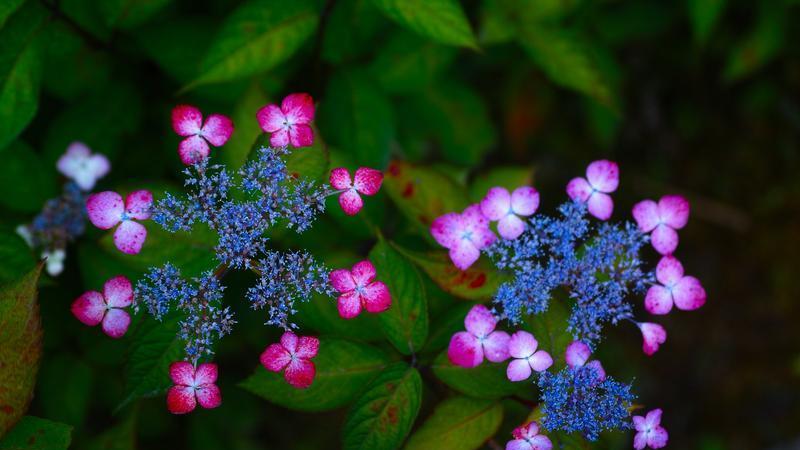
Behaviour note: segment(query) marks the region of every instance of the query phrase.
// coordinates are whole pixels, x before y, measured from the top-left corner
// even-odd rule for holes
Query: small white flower
[[[64,266],[64,261],[66,257],[66,253],[64,249],[59,248],[51,251],[46,250],[42,252],[42,258],[46,260],[46,270],[48,274],[52,276],[56,276],[60,274],[63,270]]]
[[[94,186],[97,180],[106,175],[110,169],[110,164],[107,158],[101,154],[92,154],[88,146],[81,142],[73,142],[68,147],[65,153],[59,159],[57,163],[57,167],[60,172],[72,180],[84,191],[90,191]]]

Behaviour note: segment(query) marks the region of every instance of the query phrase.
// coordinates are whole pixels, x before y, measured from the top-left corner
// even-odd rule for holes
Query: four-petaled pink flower
[[[116,339],[122,337],[127,330],[131,320],[129,313],[123,309],[131,305],[133,298],[133,289],[130,281],[125,276],[116,276],[106,281],[102,293],[95,291],[85,292],[72,303],[71,310],[74,316],[83,323],[89,326],[95,326],[101,323],[103,331],[109,336]]]
[[[528,379],[533,371],[541,372],[550,367],[553,363],[551,355],[542,349],[537,351],[538,343],[534,336],[528,332],[520,330],[514,333],[511,337],[508,344],[508,350],[509,354],[513,359],[509,364],[507,368],[507,376],[510,381],[515,382]]]
[[[516,239],[525,229],[525,223],[519,216],[527,217],[533,214],[538,208],[540,200],[539,193],[532,187],[524,186],[516,189],[511,193],[503,187],[492,187],[480,204],[482,214],[491,221],[498,221],[498,232],[504,239]]]
[[[668,432],[660,425],[662,413],[661,408],[650,411],[646,416],[633,416],[633,423],[636,433],[634,440],[634,448],[637,450],[642,450],[649,446],[650,448],[655,449],[666,447],[668,440]]]
[[[265,132],[272,133],[270,137],[270,146],[275,147],[284,147],[290,144],[294,147],[305,147],[313,144],[313,131],[309,124],[314,118],[315,111],[312,97],[305,93],[295,93],[285,97],[280,106],[273,104],[262,107],[257,113],[257,119],[260,126]]]
[[[93,155],[87,145],[81,142],[73,142],[68,147],[65,153],[61,156],[57,162],[57,168],[61,173],[75,182],[82,191],[90,191],[94,186],[97,180],[105,176],[110,171],[110,161],[103,155],[98,153]]]
[[[598,382],[605,380],[606,376],[605,370],[599,360],[588,361],[591,354],[591,350],[588,345],[575,339],[566,349],[565,354],[566,363],[570,368],[575,369],[585,366],[593,369],[597,376]]]
[[[106,191],[90,195],[86,205],[89,219],[97,227],[104,230],[109,229],[119,224],[114,233],[114,244],[121,251],[128,254],[138,254],[146,238],[147,232],[144,226],[132,220],[147,220],[151,214],[150,207],[153,201],[153,195],[148,190],[140,190],[129,193],[124,202],[122,198],[118,193],[111,191]]]
[[[657,352],[659,346],[665,342],[667,337],[666,330],[660,324],[652,323],[637,323],[643,337],[643,346],[642,346],[644,353],[650,356]]]
[[[501,331],[494,331],[498,321],[485,305],[477,304],[470,311],[464,320],[466,331],[457,332],[452,336],[448,349],[448,357],[453,364],[463,367],[470,368],[478,366],[483,362],[484,356],[491,362],[502,362],[509,358],[508,346],[510,338],[507,332]]]
[[[535,422],[531,422],[513,429],[512,435],[514,439],[506,443],[506,450],[551,450],[554,446],[547,436],[539,434],[539,425]]]
[[[203,363],[195,368],[191,363],[184,361],[171,363],[169,373],[174,385],[169,388],[167,395],[167,406],[169,411],[174,414],[185,414],[194,410],[198,402],[202,408],[210,409],[218,407],[222,403],[221,392],[215,383],[218,376],[218,369],[215,363]]]
[[[481,214],[480,205],[470,205],[461,214],[455,213],[449,213],[439,217],[432,222],[430,230],[432,235],[438,243],[449,250],[449,255],[455,266],[462,270],[469,268],[480,257],[480,250],[493,243],[497,238],[488,227],[489,221]]]
[[[218,147],[224,145],[231,136],[234,130],[233,122],[226,116],[219,114],[209,114],[204,124],[201,111],[196,107],[188,105],[177,105],[172,112],[172,125],[175,132],[180,136],[186,137],[179,145],[178,152],[181,160],[184,164],[189,165],[196,163],[208,157],[210,151],[209,144]]]
[[[339,203],[345,213],[352,216],[359,212],[363,206],[363,200],[359,194],[370,196],[376,194],[379,190],[381,186],[383,178],[383,173],[379,170],[363,167],[356,170],[354,180],[352,180],[347,169],[343,168],[336,168],[331,171],[330,176],[330,183],[334,188],[342,191],[338,198]]]
[[[677,231],[685,226],[688,221],[690,210],[689,202],[681,196],[675,195],[665,195],[657,203],[652,200],[645,200],[638,203],[633,207],[632,214],[637,223],[640,230],[645,233],[651,233],[650,237],[652,245],[656,251],[663,255],[672,254],[678,246],[679,240]]]
[[[606,220],[611,217],[613,210],[613,200],[609,194],[617,189],[619,182],[619,169],[617,163],[607,160],[598,160],[589,164],[586,171],[586,178],[576,177],[569,182],[566,189],[570,198],[587,204],[589,213],[600,220]]]
[[[260,357],[260,362],[266,369],[275,372],[284,371],[284,379],[292,386],[299,389],[307,388],[312,384],[316,371],[315,366],[311,359],[317,355],[319,347],[319,341],[316,337],[296,336],[292,331],[286,331],[280,339],[280,343],[275,343],[268,346]]]
[[[376,269],[368,259],[355,264],[351,270],[339,269],[332,271],[329,276],[332,286],[342,294],[338,298],[338,310],[341,318],[350,319],[359,315],[363,308],[372,313],[379,313],[389,309],[392,300],[388,287],[381,281],[373,281],[376,275]]]
[[[661,285],[656,284],[650,287],[645,297],[645,308],[652,314],[661,315],[669,313],[674,305],[681,310],[694,310],[700,308],[706,302],[706,293],[699,280],[692,276],[685,276],[682,264],[674,256],[663,256],[657,265],[656,270],[656,278]]]

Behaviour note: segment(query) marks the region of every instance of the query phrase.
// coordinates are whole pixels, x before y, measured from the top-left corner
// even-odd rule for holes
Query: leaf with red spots
[[[68,425],[32,416],[24,416],[15,427],[11,429],[5,437],[0,442],[0,450],[65,450],[69,447],[71,440],[72,427]]]
[[[422,397],[422,380],[416,369],[401,362],[387,368],[368,386],[363,394],[355,403],[348,413],[343,429],[343,449],[348,450],[391,450],[399,448],[410,431],[419,411]]]

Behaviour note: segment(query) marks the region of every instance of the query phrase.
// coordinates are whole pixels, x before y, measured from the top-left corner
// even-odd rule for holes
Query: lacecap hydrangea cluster
[[[627,322],[638,326],[643,336],[643,352],[651,357],[666,340],[667,332],[660,324],[635,320],[635,300],[643,298],[645,310],[652,315],[665,315],[674,308],[689,311],[703,306],[707,295],[698,279],[684,274],[684,268],[674,255],[678,242],[678,231],[688,223],[689,201],[678,195],[666,195],[658,201],[646,200],[637,203],[631,212],[635,222],[609,223],[615,206],[611,195],[619,186],[619,167],[613,161],[601,160],[590,163],[584,177],[573,178],[565,188],[570,199],[559,207],[556,216],[538,214],[539,194],[533,187],[523,186],[511,192],[501,187],[490,188],[482,202],[468,207],[462,212],[445,214],[432,223],[430,231],[438,243],[449,250],[450,259],[460,270],[467,270],[484,253],[499,270],[510,276],[495,292],[492,309],[476,304],[465,319],[465,329],[452,337],[447,353],[452,364],[474,368],[486,359],[494,364],[509,361],[506,372],[511,382],[527,380],[536,372],[543,415],[540,423],[527,424],[516,430],[507,450],[552,448],[552,442],[538,430],[579,433],[593,442],[603,431],[635,428],[634,448],[662,448],[668,441],[668,432],[660,425],[661,409],[653,410],[645,417],[629,414],[635,397],[630,386],[608,376],[599,360],[589,360],[593,349],[602,341],[604,326]],[[553,356],[539,348],[535,336],[526,330],[509,333],[495,328],[502,319],[511,327],[518,327],[528,315],[546,314],[553,302],[566,302],[571,313],[565,327],[575,340],[565,350],[566,367],[553,367]],[[661,256],[654,270],[646,268],[641,255],[649,243]]]

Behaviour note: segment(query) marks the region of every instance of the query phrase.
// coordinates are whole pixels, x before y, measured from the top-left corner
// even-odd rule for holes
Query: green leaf
[[[370,0],[340,0],[335,3],[329,15],[325,29],[322,46],[322,59],[337,66],[354,59],[374,49],[376,40],[382,33],[388,24],[388,20],[377,10]]]
[[[297,311],[295,318],[302,328],[307,327],[321,334],[362,341],[377,341],[385,338],[377,315],[367,314],[362,314],[350,320],[343,320],[339,315],[335,299],[321,295],[314,295],[309,301],[300,303],[295,305]]]
[[[15,210],[33,214],[40,211],[45,201],[58,195],[54,181],[57,176],[55,167],[48,167],[36,152],[25,143],[21,141],[15,141],[11,145],[0,151],[4,162],[0,166],[0,192],[13,192],[15,195],[6,195],[0,196],[0,205]]]
[[[571,333],[567,330],[570,313],[570,309],[566,299],[559,296],[552,297],[547,311],[537,314],[529,315],[525,322],[525,328],[532,333],[539,343],[539,348],[545,350],[553,357],[555,367],[565,364],[565,352],[566,348],[573,340]]]
[[[231,117],[235,125],[235,131],[220,152],[220,156],[227,166],[233,169],[238,169],[247,161],[256,141],[263,133],[255,117],[257,110],[269,103],[266,95],[257,82],[253,81],[248,89],[238,101]]]
[[[315,128],[315,134],[313,146],[297,149],[291,149],[291,153],[286,156],[286,165],[288,173],[293,177],[297,178],[300,177],[319,182],[323,181],[327,182],[330,164],[328,148]]]
[[[372,381],[350,410],[343,426],[343,448],[347,450],[393,450],[399,447],[409,432],[418,414],[422,398],[422,380],[417,370],[404,363],[397,363],[386,369]]]
[[[443,349],[447,348],[454,333],[464,330],[464,320],[469,311],[474,305],[469,303],[461,302],[448,307],[446,311],[432,320],[431,331],[428,341],[425,348],[425,352],[436,356]]]
[[[21,277],[35,266],[35,262],[30,249],[23,239],[13,230],[2,227],[0,230],[0,261],[4,261],[0,266],[0,285],[6,284]],[[1,189],[2,192],[9,192]]]
[[[86,448],[89,450],[136,450],[136,435],[137,411],[135,408],[132,413],[128,414],[123,420],[93,439]]]
[[[415,32],[444,44],[462,46],[472,48],[477,48],[477,44],[469,23],[459,3],[455,0],[373,0],[373,4],[377,6],[380,10],[390,18],[401,25]]]
[[[318,354],[313,360],[316,367],[316,375],[312,385],[305,389],[297,389],[289,385],[285,380],[282,373],[275,373],[258,366],[252,375],[240,383],[241,387],[271,402],[291,409],[305,411],[324,411],[339,408],[353,401],[370,381],[389,364],[388,358],[383,352],[371,346],[348,341],[322,337]]]
[[[509,166],[496,167],[475,177],[469,188],[471,202],[476,203],[480,202],[486,195],[489,189],[497,186],[507,188],[511,193],[515,189],[522,186],[529,186],[533,185],[533,180],[534,170],[532,166],[523,167]]]
[[[297,0],[289,2],[278,0],[251,0],[241,5],[226,18],[201,65],[199,77],[184,88],[185,91],[203,84],[234,80],[267,71],[288,59],[313,33],[317,26],[319,18],[314,3],[310,0]]]
[[[494,435],[502,422],[503,410],[501,404],[488,400],[483,400],[466,397],[452,397],[439,404],[433,413],[411,437],[406,445],[405,450],[471,450],[476,449]]]
[[[6,21],[26,0],[7,0],[0,3],[0,29],[3,27]]]
[[[42,332],[37,293],[37,284],[42,268],[41,263],[25,276],[10,284],[0,287],[0,364],[0,438],[19,421],[26,411],[32,397],[42,351]]]
[[[430,86],[448,66],[452,63],[458,51],[452,47],[440,45],[411,33],[400,31],[392,36],[371,64],[369,69],[380,87],[385,91],[392,94],[400,94],[421,91]]]
[[[452,388],[464,394],[480,398],[495,399],[513,395],[528,396],[532,389],[530,382],[519,382],[515,383],[508,380],[506,373],[507,363],[494,363],[486,362],[474,368],[465,368],[453,365],[447,356],[447,349],[439,355],[431,366],[435,376]]]
[[[134,28],[144,23],[153,16],[165,8],[173,0],[105,0],[99,4],[108,26],[112,28],[129,29]]]
[[[87,94],[108,83],[112,69],[110,54],[92,47],[64,23],[55,22],[44,28],[42,40],[47,42],[42,59],[43,64],[42,75],[42,86],[46,92],[66,101],[73,102],[82,96]],[[75,63],[80,60],[80,64]]]
[[[0,439],[0,450],[66,450],[69,446],[71,442],[71,437],[72,427],[68,425],[32,416],[25,416],[19,422],[3,439]]]
[[[370,252],[369,259],[375,266],[377,274],[376,279],[386,283],[392,296],[392,303],[389,310],[379,313],[378,317],[385,335],[392,344],[402,353],[408,355],[419,351],[424,344],[428,334],[428,313],[426,296],[421,277],[416,268],[402,255],[395,250],[385,241],[380,240]]]
[[[197,74],[205,51],[210,45],[214,36],[209,30],[213,30],[218,23],[212,17],[206,16],[174,17],[167,21],[161,21],[142,27],[136,31],[134,37],[141,46],[145,53],[158,67],[172,78],[182,84],[191,81]],[[239,131],[241,123],[234,120],[236,131],[232,136],[230,140],[234,139]],[[248,119],[252,120],[256,110],[250,112]],[[227,148],[227,143],[223,150]]]
[[[46,358],[43,362],[37,386],[37,399],[42,408],[43,415],[51,419],[78,427],[82,426],[86,417],[93,388],[93,373],[90,367],[82,361],[72,356],[62,355],[57,355],[54,357]]]
[[[551,23],[558,21],[574,11],[577,6],[581,4],[581,0],[485,0],[482,5],[479,41],[484,44],[494,44],[507,42],[513,40],[519,30],[540,26],[542,22]]]
[[[736,81],[744,78],[767,64],[777,56],[784,44],[786,31],[786,18],[785,11],[780,7],[769,2],[760,2],[758,18],[754,29],[748,34],[733,49],[728,58],[723,74],[723,79],[728,82]]]
[[[687,0],[687,6],[691,23],[696,41],[702,44],[706,42],[716,24],[721,16],[726,4],[726,0]]]

